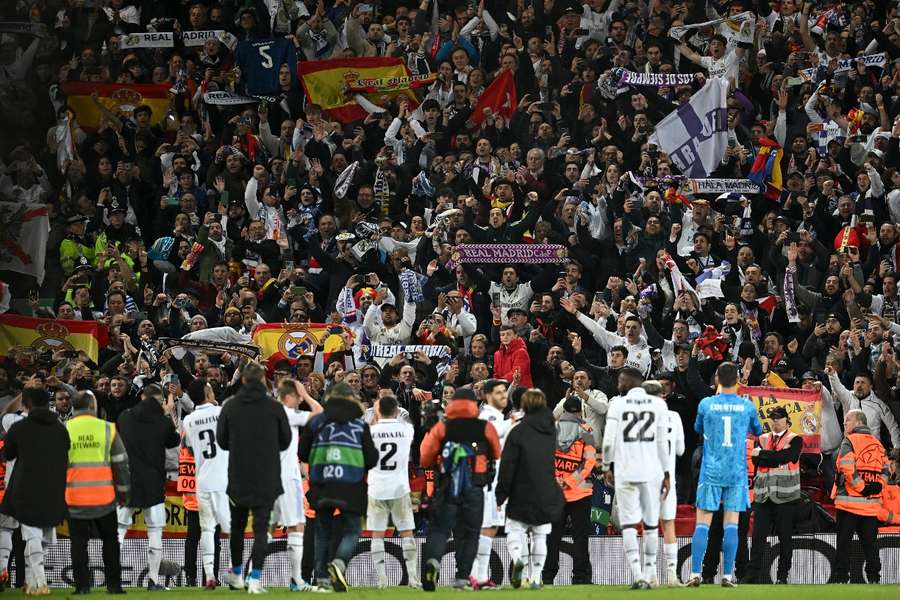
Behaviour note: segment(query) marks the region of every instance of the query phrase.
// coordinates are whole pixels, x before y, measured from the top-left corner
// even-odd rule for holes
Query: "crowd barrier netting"
[[[796,535],[790,584],[821,584],[828,580],[836,539],[835,534]],[[624,558],[620,536],[590,538],[590,552],[594,584],[626,585],[631,583],[630,570]],[[123,582],[124,587],[142,587],[146,585],[147,539],[126,539],[122,550]],[[47,551],[46,566],[50,587],[69,587],[73,586],[69,539],[60,538]],[[275,540],[270,545],[263,578],[264,585],[272,587],[287,587],[291,575],[285,540]],[[375,575],[369,552],[370,540],[362,537],[348,566],[348,579],[352,586],[366,587],[375,586]],[[878,539],[882,564],[881,583],[900,583],[900,535],[880,535]],[[388,577],[392,585],[406,583],[405,567],[398,538],[388,538],[385,545]],[[497,582],[508,583],[509,558],[504,537],[494,539],[491,561],[491,577]],[[94,585],[101,586],[104,580],[100,540],[92,540],[89,547],[90,563]],[[569,552],[571,540],[565,537],[561,545],[560,572],[555,583],[559,585],[569,585],[572,561]],[[863,552],[858,540],[854,539],[851,549],[851,578],[853,582],[863,583]],[[183,565],[184,539],[163,539],[163,558]],[[442,560],[440,583],[447,584],[453,580],[455,563],[452,540]],[[685,579],[690,571],[690,537],[679,538],[679,574]],[[778,557],[778,540],[772,537],[763,556],[770,579],[774,580]],[[223,539],[221,559],[222,570],[229,564],[228,543]],[[171,586],[185,585],[183,574],[166,582]],[[245,540],[245,560],[249,557],[252,540]],[[662,552],[660,547],[660,580],[664,579]],[[420,562],[424,538],[418,538]]]

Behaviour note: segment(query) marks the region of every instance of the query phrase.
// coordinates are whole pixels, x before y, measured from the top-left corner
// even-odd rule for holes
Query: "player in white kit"
[[[273,507],[271,523],[283,525],[287,530],[287,547],[291,570],[290,591],[325,591],[304,581],[302,577],[303,542],[305,521],[303,485],[298,455],[299,427],[304,427],[313,416],[323,411],[323,407],[310,395],[302,383],[287,377],[278,384],[276,393],[278,399],[283,405],[291,430],[291,442],[287,449],[280,453],[282,486],[283,492],[276,500]],[[301,402],[305,402],[311,410],[307,411],[296,410]]]
[[[672,586],[679,586],[680,582],[677,571],[677,554],[678,548],[676,540],[675,521],[677,510],[677,498],[674,474],[676,466],[676,459],[684,454],[685,448],[685,440],[682,420],[678,412],[668,409],[668,430],[669,438],[666,471],[671,475],[669,493],[663,499],[660,511],[660,521],[663,533],[663,541],[664,555],[666,562],[666,584]],[[665,397],[665,387],[658,393],[653,390],[651,382],[645,382],[644,387],[649,394]]]
[[[216,400],[212,387],[207,383],[204,390],[204,402],[196,406],[194,411],[183,420],[183,445],[190,450],[194,457],[196,468],[195,482],[201,532],[200,541],[200,551],[204,572],[206,589],[213,589],[217,586],[218,574],[214,572],[215,546],[215,529],[218,524],[224,537],[228,537],[231,523],[229,499],[227,495],[229,453],[217,445],[216,438],[216,427],[221,409]]]
[[[378,462],[368,473],[368,491],[367,524],[372,536],[371,553],[376,572],[377,586],[383,589],[388,585],[385,567],[385,555],[384,534],[390,518],[400,535],[402,551],[408,574],[408,586],[417,589],[421,588],[417,566],[418,562],[416,542],[413,536],[415,526],[410,495],[409,474],[408,468],[411,445],[414,439],[414,429],[412,425],[400,419],[400,410],[396,397],[387,395],[379,399],[376,405],[376,420],[370,429],[374,444],[379,454]]]
[[[497,585],[489,576],[490,557],[493,539],[496,535],[498,528],[505,525],[505,505],[498,508],[495,493],[499,471],[499,459],[495,466],[494,479],[490,486],[484,486],[484,502],[482,526],[476,558],[470,576],[479,589],[496,589]],[[489,379],[484,382],[482,390],[483,401],[478,418],[492,423],[497,433],[502,451],[506,436],[513,424],[512,420],[504,418],[503,412],[508,405],[508,383],[501,379]]]
[[[668,455],[668,408],[661,398],[647,393],[641,386],[642,375],[634,368],[624,368],[619,377],[619,394],[610,402],[603,440],[603,458],[608,483],[614,483],[626,559],[631,567],[634,580],[631,589],[646,589],[657,586],[656,559],[658,548],[658,528],[661,497],[665,497],[668,490],[670,474],[666,470]],[[642,573],[636,527],[643,521],[644,568]],[[660,388],[658,382],[654,382],[656,390]]]

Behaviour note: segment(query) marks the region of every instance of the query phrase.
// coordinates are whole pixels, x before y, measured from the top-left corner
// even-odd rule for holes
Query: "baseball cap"
[[[85,256],[80,256],[75,260],[74,269],[72,269],[76,272],[80,270],[93,270],[93,267],[91,263]]]
[[[818,380],[818,377],[811,371],[805,371],[801,377],[801,381],[810,380]]]
[[[767,410],[767,417],[770,419],[788,419],[789,417],[787,410],[782,406],[776,406]]]
[[[460,388],[455,391],[454,396],[454,400],[464,400],[477,401],[474,392],[470,389],[464,388]]]
[[[75,215],[68,217],[67,222],[68,225],[76,224],[81,223],[86,223],[90,221],[89,217],[82,215]]]

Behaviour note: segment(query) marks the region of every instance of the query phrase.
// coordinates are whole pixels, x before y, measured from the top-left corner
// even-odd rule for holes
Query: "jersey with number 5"
[[[194,411],[184,419],[183,426],[185,437],[185,445],[190,448],[194,456],[196,465],[196,488],[198,492],[226,492],[228,481],[229,452],[217,445],[216,435],[217,423],[221,410],[221,406],[205,403],[196,407]]]
[[[381,419],[370,427],[373,442],[379,454],[379,459],[375,467],[368,471],[368,497],[379,500],[389,500],[399,498],[410,493],[409,476],[408,466],[411,446],[414,436],[414,430],[411,424],[392,419]]]
[[[282,64],[287,64],[291,74],[292,82],[296,77],[297,61],[295,48],[292,42],[285,38],[243,41],[239,42],[235,51],[235,60],[240,68],[248,95],[267,96],[274,96],[280,94],[279,75]]]
[[[748,398],[732,394],[718,394],[706,398],[701,401],[695,423],[695,431],[703,436],[703,454],[700,476],[700,483],[726,487],[747,485],[746,458],[746,439],[748,432],[759,435],[763,432],[755,406]]]
[[[668,451],[668,408],[664,401],[658,397],[649,395],[642,388],[633,388],[627,395],[615,397],[609,404],[603,441],[604,463],[614,463],[614,474],[617,482],[629,482],[636,483],[662,480]]]

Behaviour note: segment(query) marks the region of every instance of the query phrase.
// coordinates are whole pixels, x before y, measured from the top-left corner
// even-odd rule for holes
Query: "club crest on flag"
[[[31,346],[16,346],[11,349],[11,353],[24,352],[30,351],[39,353],[48,352],[68,351],[76,349],[65,339],[71,333],[65,326],[57,322],[43,323],[35,328],[38,338],[31,342]]]
[[[303,326],[288,326],[280,337],[277,343],[279,351],[286,357],[290,359],[295,359],[301,356],[315,354],[319,342],[317,338]]]
[[[125,112],[133,112],[136,108],[142,104],[143,97],[138,91],[130,88],[121,88],[113,91],[110,97],[115,107],[119,110]]]

